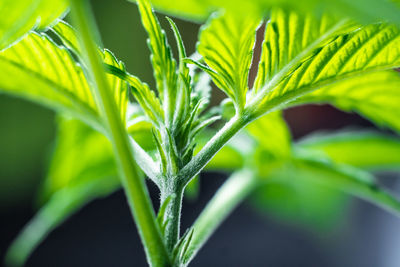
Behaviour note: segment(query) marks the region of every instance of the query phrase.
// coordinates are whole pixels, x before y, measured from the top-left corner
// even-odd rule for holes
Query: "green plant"
[[[87,1],[10,1],[10,6],[0,7],[0,13],[12,10],[11,16],[1,17],[0,90],[43,104],[59,112],[59,137],[43,191],[43,206],[10,248],[7,259],[10,264],[22,264],[40,241],[68,216],[92,199],[109,194],[121,186],[124,190],[151,266],[187,266],[212,233],[234,208],[252,192],[256,192],[256,202],[260,204],[276,189],[276,201],[283,195],[311,206],[310,192],[330,202],[330,188],[344,191],[372,202],[397,214],[400,210],[400,202],[377,183],[370,170],[398,168],[400,161],[400,142],[397,138],[374,132],[345,132],[315,136],[294,143],[280,111],[293,106],[311,103],[329,103],[342,110],[356,112],[382,127],[400,132],[400,76],[392,69],[400,67],[400,38],[396,2],[370,0],[370,7],[358,1],[325,1],[323,14],[310,13],[306,7],[316,5],[313,0],[301,7],[293,1],[251,1],[238,5],[231,1],[200,5],[190,2],[180,10],[170,10],[172,6],[163,1],[153,1],[162,9],[199,20],[208,16],[208,9],[217,9],[202,28],[196,55],[188,56],[176,25],[168,18],[179,51],[178,60],[174,59],[165,35],[147,0],[137,0],[144,27],[149,35],[149,46],[157,86],[155,91],[127,71],[124,65],[109,51],[101,47]],[[190,229],[180,234],[181,204],[185,189],[201,171],[208,168],[233,172],[209,203]],[[256,31],[264,21],[265,14],[269,17],[263,39],[262,52],[254,85],[249,88],[249,68],[255,63],[253,55]],[[156,184],[160,191],[160,207],[155,215],[144,182],[144,175]],[[218,107],[209,108],[210,80],[228,96]],[[74,28],[62,20],[53,21],[66,10],[69,3]],[[295,185],[299,196],[281,190]],[[216,132],[209,125],[227,120]],[[70,162],[78,155],[83,160]],[[129,93],[136,101],[129,101]],[[49,25],[48,33],[42,31]]]

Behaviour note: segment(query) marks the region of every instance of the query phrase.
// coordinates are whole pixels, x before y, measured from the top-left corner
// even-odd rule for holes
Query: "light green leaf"
[[[191,100],[192,88],[190,70],[185,60],[187,56],[186,57],[186,52],[181,35],[175,23],[169,18],[167,18],[170,24],[175,37],[178,49],[179,59],[178,77],[177,84],[175,89],[177,96],[177,101],[175,105],[175,110],[173,120],[173,128],[180,128],[190,116],[190,112],[192,103]],[[197,104],[193,103],[193,107]]]
[[[128,103],[129,99],[128,98],[129,82],[122,80],[114,75],[108,73],[106,76],[111,88],[112,88],[114,95],[114,100],[118,109],[120,113],[120,118],[124,126],[126,122],[126,115]],[[103,56],[103,63],[113,67],[118,68],[123,71],[125,71],[125,64],[120,61],[108,50],[105,48],[102,54]]]
[[[90,124],[98,129],[101,129],[101,124],[99,120],[96,105],[88,83],[83,72],[82,68],[78,66],[68,51],[64,48],[56,45],[48,36],[41,34],[31,33],[17,44],[6,50],[0,52],[0,69],[2,70],[0,76],[0,91],[19,96],[45,105],[60,111],[68,112]]]
[[[31,33],[18,43],[10,48],[0,52],[0,68],[2,71],[0,75],[0,92],[14,95],[45,105],[58,111],[69,113],[71,115],[82,120],[96,129],[102,131],[103,127],[95,101],[90,88],[90,84],[85,77],[83,69],[74,59],[65,47],[57,45],[45,34]],[[120,110],[122,120],[125,120],[126,107],[127,103],[127,84],[121,81],[113,75],[108,75],[108,80],[113,87],[116,103]],[[105,63],[119,68],[124,69],[123,64],[117,61],[113,55],[108,51],[104,51],[103,56]]]
[[[342,32],[347,30],[351,30],[355,25],[345,20],[339,20],[331,15],[325,14],[319,18],[309,12],[302,13],[278,8],[274,8],[271,12],[271,17],[266,26],[264,40],[262,46],[262,53],[257,76],[254,87],[255,93],[268,83],[272,83],[273,79],[280,79],[290,71],[294,69],[308,56],[313,55],[315,49],[322,47],[331,41]]]
[[[400,89],[400,76],[398,72],[389,70],[380,72],[364,74],[331,84],[313,92],[299,99],[296,103],[329,103],[341,109],[349,112],[353,111],[358,113],[380,126],[393,129],[400,132]],[[393,54],[388,56],[395,56],[395,50]]]
[[[152,151],[156,149],[155,144],[151,138],[148,138],[152,133],[153,124],[151,123],[145,115],[140,113],[136,115],[136,111],[133,116],[131,116],[128,120],[128,124],[127,131],[130,136],[146,151]],[[139,109],[139,107],[133,104],[132,103],[131,108],[131,109],[135,108]]]
[[[383,169],[385,170],[393,168],[399,169],[400,163],[400,139],[374,132],[348,131],[343,132],[329,133],[324,133],[312,135],[296,144],[296,147],[298,147],[312,151],[321,152],[337,163],[344,163],[353,166],[368,169]]]
[[[107,77],[110,84],[110,86],[114,91],[114,96],[117,106],[120,111],[121,119],[124,125],[126,118],[126,112],[128,101],[128,91],[129,85],[127,81],[122,80],[116,75],[111,71],[108,72]],[[58,22],[52,29],[62,41],[64,46],[74,52],[76,56],[80,59],[80,63],[83,62],[80,49],[76,31],[73,27],[64,21],[60,20]],[[102,58],[104,63],[108,69],[116,70],[120,73],[125,73],[125,65],[114,56],[112,52],[106,49],[100,49],[99,47],[98,51]]]
[[[242,110],[246,101],[246,95],[248,88],[248,79],[249,71],[252,59],[256,30],[261,21],[259,17],[250,16],[242,17],[238,17],[228,12],[216,16],[212,16],[210,20],[202,29],[199,38],[198,51],[203,56],[204,60],[207,64],[216,74],[212,76],[214,83],[230,97],[234,102],[238,110]]]
[[[51,29],[62,41],[64,45],[65,46],[77,54],[81,54],[81,51],[78,39],[77,38],[77,34],[75,29],[70,25],[66,22],[62,20],[59,20]]]
[[[4,49],[20,39],[32,29],[36,29],[41,30],[48,26],[66,11],[68,1],[60,0],[3,0],[0,9],[0,50]]]
[[[400,40],[399,29],[392,25],[382,24],[371,24],[345,34],[343,33],[334,38],[330,34],[329,41],[325,38],[319,38],[304,50],[298,54],[277,72],[268,81],[258,92],[249,104],[250,108],[254,104],[258,105],[255,113],[259,115],[277,108],[299,97],[325,86],[331,85],[339,81],[364,73],[386,70],[400,66]],[[284,12],[275,18],[275,26],[268,28],[276,34],[267,34],[266,41],[270,43],[268,54],[273,55],[288,47],[286,44],[289,39],[288,32],[297,37],[300,32],[313,30],[305,28],[297,29],[294,23],[289,23],[287,16]],[[277,64],[274,56],[268,56],[268,66]],[[318,25],[323,28],[323,22]],[[339,27],[334,25],[334,29]]]
[[[27,224],[11,246],[8,252],[7,260],[10,264],[17,265],[22,265],[33,251],[45,238],[49,233],[82,207],[93,199],[106,196],[118,189],[120,184],[117,178],[117,168],[114,161],[111,146],[105,136],[82,123],[76,120],[63,119],[59,121],[59,134],[49,171],[42,192],[42,201],[46,201],[35,216]]]
[[[141,82],[140,79],[132,75],[117,67],[111,65],[107,65],[107,71],[115,77],[113,78],[117,78],[127,82],[130,85],[133,95],[140,105],[144,112],[144,113],[148,118],[155,126],[159,127],[163,124],[164,112],[161,104],[159,99],[146,83]]]
[[[157,89],[162,99],[165,110],[166,122],[172,122],[177,96],[177,92],[176,88],[178,76],[176,70],[176,63],[172,56],[172,53],[167,41],[166,36],[153,12],[148,0],[139,0],[138,3],[143,25],[149,36],[148,43],[152,54],[151,58],[155,77],[157,84]]]

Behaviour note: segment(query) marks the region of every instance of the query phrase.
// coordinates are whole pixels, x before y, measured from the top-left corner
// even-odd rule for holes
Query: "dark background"
[[[196,257],[191,266],[293,266],[400,267],[400,219],[370,204],[353,199],[344,217],[338,219],[337,226],[323,231],[292,225],[258,213],[247,203],[240,206],[218,230]],[[9,244],[26,222],[35,214],[35,194],[46,172],[46,164],[50,155],[55,132],[54,113],[44,108],[19,99],[1,95],[0,102],[0,260]],[[36,249],[26,266],[146,266],[144,253],[122,191],[118,191],[107,198],[97,200],[88,205],[58,228]],[[153,86],[153,81],[145,33],[141,26],[139,16],[135,5],[121,0],[94,0],[94,9],[105,46],[115,53],[118,58],[125,62],[129,71]],[[372,125],[356,115],[342,113],[328,106],[309,106],[290,110],[284,113],[296,139],[316,129],[336,129],[348,126],[372,128]],[[202,176],[200,196],[197,201],[184,201],[182,229],[187,229],[226,176],[220,173],[208,173]],[[199,25],[177,20],[178,27],[181,31],[189,54],[194,51]],[[395,188],[398,176],[387,174],[382,177],[384,182]],[[158,191],[149,183],[151,195],[157,206]],[[165,29],[169,29],[162,14],[160,19]],[[221,94],[215,93],[214,101],[221,99]],[[169,31],[169,39],[174,40]]]

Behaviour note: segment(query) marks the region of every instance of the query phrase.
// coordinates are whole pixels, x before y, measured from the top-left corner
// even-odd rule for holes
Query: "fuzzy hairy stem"
[[[88,1],[78,0],[71,0],[71,9],[74,23],[77,27],[81,45],[88,69],[89,74],[94,82],[94,92],[100,110],[108,131],[108,137],[112,143],[119,170],[122,185],[128,200],[130,208],[134,218],[145,249],[148,262],[151,266],[160,267],[170,266],[170,259],[157,224],[148,193],[143,180],[138,174],[138,170],[134,160],[132,151],[126,131],[120,119],[118,110],[113,100],[112,93],[110,89],[105,75],[105,71],[97,50],[94,40],[96,29],[93,16],[90,11]]]
[[[176,179],[169,179],[167,184],[161,188],[161,194],[160,201],[161,205],[166,201],[168,201],[165,212],[165,218],[167,221],[164,231],[164,238],[168,251],[172,252],[175,246],[179,239],[180,233],[180,229],[181,213],[184,188],[181,184],[176,182]],[[169,196],[171,200],[167,200]]]

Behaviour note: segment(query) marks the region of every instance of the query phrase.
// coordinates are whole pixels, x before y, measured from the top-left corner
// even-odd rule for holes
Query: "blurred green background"
[[[211,241],[210,246],[206,246],[203,258],[209,257],[209,262],[216,262],[214,257],[219,257],[226,265],[207,265],[211,266],[242,266],[240,255],[249,266],[262,266],[254,259],[246,258],[246,254],[271,258],[272,266],[296,266],[289,262],[297,262],[299,266],[398,267],[393,259],[394,265],[375,265],[382,263],[382,259],[390,254],[390,249],[377,249],[378,244],[389,244],[388,248],[396,247],[396,234],[391,233],[392,239],[388,238],[388,234],[382,236],[382,231],[400,223],[398,219],[368,204],[356,202],[356,208],[345,218],[340,218],[337,225],[346,226],[345,230],[320,233],[315,236],[311,231],[263,220],[248,209],[246,205],[240,207]],[[55,113],[40,106],[7,95],[0,95],[0,213],[4,228],[1,233],[7,233],[4,243],[9,243],[21,227],[33,214],[36,200],[35,196],[45,174],[56,132]],[[56,250],[62,255],[60,248],[66,248],[66,252],[75,252],[93,247],[96,240],[101,248],[118,250],[123,246],[128,248],[114,253],[109,257],[116,258],[134,249],[136,254],[127,255],[139,257],[136,265],[117,263],[114,266],[143,266],[144,256],[121,191],[108,199],[99,201],[83,210],[84,216],[80,213],[54,234],[44,244],[41,255],[45,258],[45,252],[52,253]],[[125,62],[128,71],[154,87],[154,83],[146,41],[147,37],[141,25],[136,5],[123,0],[97,0],[92,2],[104,46],[112,51],[117,58]],[[296,139],[316,129],[337,129],[351,125],[359,127],[373,127],[370,123],[355,115],[342,113],[328,106],[309,106],[288,110],[285,115]],[[184,228],[193,220],[208,199],[223,180],[223,176],[214,173],[205,177],[202,182],[202,196],[198,202],[186,203],[183,211],[185,215],[183,223]],[[178,19],[174,19],[182,34],[188,54],[194,53],[199,25]],[[163,15],[159,13],[160,22],[166,31],[175,55],[177,54],[173,36]],[[86,240],[72,239],[70,233],[77,236],[91,228]],[[194,266],[204,266],[208,262],[200,258],[194,262]],[[217,103],[221,96],[221,92],[214,91],[213,101]],[[115,225],[107,224],[107,214],[113,217]],[[100,258],[96,265],[89,259],[84,266],[99,266]],[[95,253],[103,253],[102,249],[88,250]],[[87,256],[78,253],[74,256],[82,259]],[[111,262],[102,262],[103,266],[113,266]],[[157,192],[152,188],[153,198],[157,199]],[[254,244],[246,249],[242,244]],[[237,254],[232,251],[231,247],[235,247]],[[81,242],[82,249],[75,243]],[[118,216],[125,218],[118,222]],[[54,246],[54,250],[49,250],[49,246]],[[44,266],[38,264],[29,266]],[[129,229],[128,235],[124,230]],[[98,239],[91,239],[94,235]],[[65,266],[72,266],[65,262]],[[118,234],[114,231],[119,228]]]

